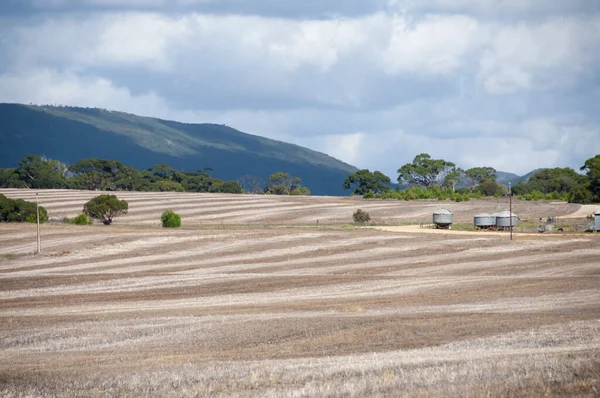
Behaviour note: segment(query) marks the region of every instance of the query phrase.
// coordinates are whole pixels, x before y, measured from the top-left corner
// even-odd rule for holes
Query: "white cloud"
[[[387,73],[444,73],[455,69],[463,63],[465,55],[476,47],[481,40],[482,33],[476,20],[461,16],[449,16],[431,17],[414,25],[404,17],[376,14],[354,19],[313,21],[308,19],[295,21],[251,16],[228,16],[193,14],[175,17],[149,13],[125,13],[121,14],[106,14],[81,19],[77,16],[48,19],[39,25],[20,29],[18,60],[26,64],[43,64],[49,62],[86,67],[97,66],[129,66],[173,70],[176,61],[192,61],[200,57],[203,61],[223,62],[224,58],[235,65],[261,65],[287,72],[308,66],[319,72],[325,72],[344,59],[349,63],[363,57],[361,64],[370,64],[364,56],[370,57],[371,73],[379,68],[378,63]]]
[[[533,26],[524,23],[508,26],[500,26],[480,60],[479,76],[488,92],[495,94],[513,93],[520,90],[553,88],[571,84],[591,69],[595,69],[600,59],[600,17],[588,19],[555,19]]]
[[[169,48],[174,42],[185,40],[188,33],[185,18],[172,20],[168,20],[157,15],[149,14],[119,15],[115,17],[110,17],[110,23],[105,19],[103,23],[105,27],[98,38],[95,57],[100,60],[104,59],[124,64],[149,64],[154,67],[164,68],[172,66],[169,59]]]
[[[294,68],[304,64],[314,66],[323,72],[328,70],[346,53],[361,47],[368,39],[368,20],[357,21],[347,20],[345,21],[304,21],[299,23],[287,37],[273,40],[268,46],[269,54],[283,61],[285,66]]]
[[[98,16],[81,18],[77,16],[46,20],[40,24],[19,29],[19,39],[16,62],[21,66],[33,66],[51,64],[63,65],[69,68],[78,68],[117,66],[132,66],[155,70],[163,70],[172,68],[170,53],[171,45],[178,41],[183,41],[188,34],[186,18],[170,19],[156,14],[142,13],[128,13],[124,14],[102,14]]]
[[[393,74],[405,73],[438,74],[448,73],[460,67],[463,63],[467,54],[477,48],[484,33],[475,19],[464,16],[430,16],[413,25],[405,18],[396,16],[392,20],[392,31],[388,46],[383,55],[384,70],[388,73]]]
[[[20,75],[6,75],[0,76],[0,102],[6,102],[66,105],[88,107],[96,107],[133,113],[141,115],[158,116],[167,116],[166,103],[152,91],[139,95],[132,95],[128,88],[115,86],[111,81],[101,77],[80,76],[72,72],[59,72],[47,69],[40,69],[36,70],[30,70]]]
[[[326,153],[343,161],[350,164],[359,164],[364,154],[362,150],[365,143],[365,139],[369,139],[364,133],[358,132],[344,135],[332,135],[326,136],[324,145]]]

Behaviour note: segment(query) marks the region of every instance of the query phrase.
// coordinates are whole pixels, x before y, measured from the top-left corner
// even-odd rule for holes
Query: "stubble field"
[[[369,212],[378,224],[430,222],[432,211],[442,206],[452,209],[458,221],[471,222],[473,214],[503,210],[507,207],[503,200],[482,200],[458,203],[369,201],[347,198],[151,193],[117,193],[130,204],[130,212],[111,225],[76,226],[52,222],[42,226],[42,254],[37,256],[34,224],[0,224],[0,396],[399,396],[523,396],[558,395],[597,396],[600,391],[600,234],[515,234],[513,242],[503,233],[425,233],[418,228],[397,231],[347,226],[357,207]],[[74,217],[96,192],[40,191],[40,202],[53,218]],[[516,202],[513,210],[523,218],[585,216],[590,209],[573,204]],[[182,215],[184,227],[176,230],[160,229],[159,217],[167,207]],[[4,195],[32,200],[36,192],[0,189]]]

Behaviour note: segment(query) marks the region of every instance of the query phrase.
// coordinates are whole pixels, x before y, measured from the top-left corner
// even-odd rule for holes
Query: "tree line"
[[[152,191],[232,193],[236,194],[245,192],[284,195],[309,195],[311,190],[301,185],[301,179],[282,172],[274,173],[265,181],[253,176],[245,176],[236,181],[226,181],[210,176],[212,169],[207,168],[193,172],[179,171],[165,164],[158,164],[146,170],[139,170],[115,160],[92,158],[83,159],[72,165],[68,165],[60,161],[34,155],[28,155],[20,161],[17,168],[0,168],[0,188],[63,189],[72,189],[110,191]]]
[[[500,196],[508,193],[508,187],[497,182],[497,171],[490,167],[476,167],[465,170],[458,167],[452,162],[441,159],[433,159],[427,152],[416,156],[411,163],[407,163],[398,169],[398,189],[391,188],[391,179],[379,171],[372,172],[365,168],[349,175],[344,182],[344,188],[352,190],[352,194],[361,195],[365,198],[389,198],[409,200],[418,199],[449,199],[458,201],[487,196]],[[511,189],[512,193],[525,200],[565,200],[575,203],[591,203],[600,202],[600,154],[585,161],[580,170],[581,174],[570,168],[562,168],[542,169],[531,176],[528,180],[517,183]]]

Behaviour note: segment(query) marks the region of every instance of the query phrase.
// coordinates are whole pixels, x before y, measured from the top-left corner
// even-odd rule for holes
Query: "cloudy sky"
[[[499,170],[523,174],[539,167],[580,167],[586,159],[600,153],[600,0],[124,0],[2,0],[0,4],[0,102],[73,105],[104,108],[188,122],[223,123],[245,132],[298,144],[329,154],[358,167],[381,170],[395,180],[398,168],[423,152],[454,162],[461,167],[492,166]]]

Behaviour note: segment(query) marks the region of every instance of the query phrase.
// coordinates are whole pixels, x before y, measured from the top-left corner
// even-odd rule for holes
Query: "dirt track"
[[[441,203],[362,201],[346,198],[286,198],[231,195],[128,193],[131,213],[109,226],[43,225],[43,254],[35,257],[35,226],[28,224],[0,224],[0,395],[121,396],[256,396],[397,395],[399,391],[412,395],[464,396],[501,395],[595,395],[600,389],[600,234],[570,235],[517,235],[512,243],[504,233],[455,234],[446,232],[427,234],[409,226],[390,231],[334,225],[349,220],[354,209],[361,207],[382,220],[418,221]],[[43,199],[52,217],[76,215],[90,192],[44,192]],[[515,204],[522,217],[562,216],[579,210],[578,205],[526,203]],[[496,201],[446,203],[460,219],[504,205]],[[154,225],[165,205],[183,213],[185,228],[167,231]],[[9,196],[31,194],[12,190]],[[202,224],[208,214],[211,225]]]

